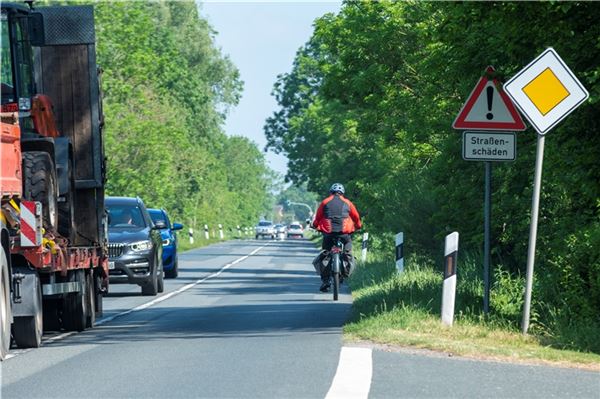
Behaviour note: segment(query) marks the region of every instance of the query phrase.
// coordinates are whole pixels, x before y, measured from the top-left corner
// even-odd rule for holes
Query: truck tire
[[[50,299],[46,298],[43,303],[43,328],[44,332],[49,331],[61,331],[61,326],[59,314],[59,300],[55,299]]]
[[[68,163],[69,187],[68,191],[64,197],[64,201],[58,202],[58,231],[63,237],[68,238],[71,242],[75,242],[75,187],[73,163],[72,159],[70,158]]]
[[[80,292],[72,293],[67,294],[63,301],[63,327],[68,331],[83,331],[86,326],[88,314],[87,286],[86,281],[84,269],[77,269],[69,272],[71,276],[70,281],[76,281],[80,282],[82,289]]]
[[[0,335],[0,360],[4,359],[9,351],[11,338],[11,321],[10,290],[10,279],[7,258],[3,247],[0,247]]]
[[[93,269],[90,269],[88,273],[86,273],[86,283],[87,293],[86,297],[87,301],[87,308],[88,310],[86,320],[86,328],[90,328],[94,327],[96,319],[96,304],[95,306],[96,296],[95,287],[93,275]]]
[[[23,187],[25,200],[38,201],[42,203],[42,217],[44,227],[49,230],[55,230],[58,226],[58,206],[57,197],[58,193],[56,171],[53,161],[49,154],[45,152],[35,151],[23,152],[23,160],[24,182]]]
[[[102,283],[102,279],[101,275],[97,274],[94,274],[94,278],[93,278],[95,286],[95,313],[97,318],[102,317],[103,313],[103,302]]]
[[[28,316],[14,317],[12,329],[13,335],[16,345],[20,348],[36,348],[40,346],[43,331],[42,294],[40,280],[36,273],[34,276],[35,281],[34,285],[34,289],[32,293],[33,296],[34,316]],[[28,293],[21,293],[24,295],[28,295]]]

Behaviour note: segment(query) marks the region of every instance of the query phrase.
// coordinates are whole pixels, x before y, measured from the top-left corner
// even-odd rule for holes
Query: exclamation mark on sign
[[[487,99],[487,103],[488,111],[489,111],[486,115],[486,116],[488,120],[492,120],[493,118],[493,114],[491,113],[492,107],[493,95],[494,89],[491,85],[486,88]]]

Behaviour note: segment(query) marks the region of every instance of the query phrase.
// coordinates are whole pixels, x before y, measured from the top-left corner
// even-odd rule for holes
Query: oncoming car
[[[107,197],[104,202],[108,213],[109,253],[109,284],[122,283],[136,284],[140,286],[143,295],[155,295],[159,292],[163,292],[164,288],[162,262],[162,238],[158,227],[154,225],[143,202],[140,198],[119,197]]]
[[[276,237],[276,233],[275,228],[272,222],[270,221],[260,221],[256,227],[256,231],[255,236],[256,239],[267,236],[273,239]]]
[[[154,224],[159,228],[162,237],[163,253],[163,268],[166,278],[176,278],[178,275],[177,238],[175,231],[183,229],[183,225],[179,223],[171,223],[167,213],[164,209],[147,209]]]
[[[290,224],[287,230],[287,237],[290,238],[303,238],[304,236],[303,228],[301,224],[296,222],[291,224]]]

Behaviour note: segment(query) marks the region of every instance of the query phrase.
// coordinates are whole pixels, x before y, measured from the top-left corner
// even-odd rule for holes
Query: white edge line
[[[118,318],[150,307],[188,290],[199,284],[217,276],[234,265],[241,262],[246,259],[255,254],[270,244],[265,244],[249,253],[249,254],[235,260],[225,265],[218,271],[179,288],[157,298],[133,308],[122,312],[99,320],[95,322],[94,326],[99,326],[105,324]],[[44,340],[41,346],[61,340],[77,333],[76,331],[70,331],[54,336]],[[13,353],[9,354],[5,357],[4,361],[28,352],[36,348],[30,348],[18,353]]]

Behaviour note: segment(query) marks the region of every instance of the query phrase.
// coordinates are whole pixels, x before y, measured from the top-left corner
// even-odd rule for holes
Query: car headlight
[[[167,238],[168,239],[164,239],[162,242],[163,246],[169,246],[171,243],[171,239]]]
[[[132,251],[136,252],[140,252],[145,251],[152,249],[153,245],[151,241],[139,241],[141,242],[136,242],[128,245]]]

